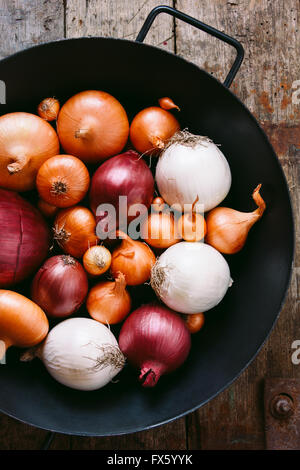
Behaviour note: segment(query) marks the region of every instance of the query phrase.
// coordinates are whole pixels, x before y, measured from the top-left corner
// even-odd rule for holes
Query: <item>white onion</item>
[[[113,379],[114,376],[118,374],[123,367],[125,362],[124,356],[120,350],[116,339],[112,332],[104,325],[92,319],[82,318],[81,317],[68,319],[56,325],[49,333],[38,355],[41,359],[49,372],[57,381],[71,388],[82,390],[95,390],[104,386]]]
[[[196,136],[185,131],[181,131],[174,135],[165,149],[160,155],[156,169],[156,180],[158,188],[160,194],[167,203],[175,209],[182,211],[184,210],[184,205],[192,205],[198,196],[198,202],[194,209],[200,212],[205,212],[217,206],[228,194],[231,184],[231,173],[229,165],[225,157],[219,148],[208,137]]]
[[[214,248],[206,244],[199,242],[194,243],[186,242],[181,242],[168,248],[158,259],[152,269],[151,280],[151,284],[159,298],[170,308],[180,313],[191,314],[204,312],[214,307],[222,300],[226,293],[228,288],[232,283],[228,264],[224,257]]]

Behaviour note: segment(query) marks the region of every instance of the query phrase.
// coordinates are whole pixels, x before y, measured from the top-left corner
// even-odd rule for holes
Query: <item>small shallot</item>
[[[266,204],[260,194],[261,184],[259,184],[253,192],[252,196],[257,206],[257,209],[250,213],[242,212],[226,207],[219,207],[215,208],[208,213],[206,221],[207,227],[206,243],[207,243],[215,248],[220,252],[226,254],[232,254],[236,253],[242,249],[246,241],[250,229],[262,216],[266,208]]]

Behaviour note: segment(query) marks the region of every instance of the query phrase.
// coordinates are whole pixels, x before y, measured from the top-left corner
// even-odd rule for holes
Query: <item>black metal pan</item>
[[[135,42],[126,40],[107,38],[86,38],[62,40],[32,47],[0,61],[0,79],[6,83],[7,105],[1,105],[1,113],[22,110],[35,112],[37,104],[45,97],[54,95],[63,101],[76,92],[88,89],[100,89],[110,92],[121,101],[131,117],[141,108],[155,104],[161,96],[170,96],[181,108],[181,124],[192,132],[208,136],[221,145],[231,167],[233,183],[226,203],[239,210],[251,211],[251,192],[261,182],[268,210],[251,231],[245,248],[238,254],[228,258],[234,283],[221,304],[206,315],[206,328],[193,338],[192,350],[188,360],[178,371],[162,378],[156,388],[149,390],[142,388],[138,382],[136,372],[129,367],[121,372],[118,384],[111,384],[95,392],[82,392],[69,389],[55,382],[37,359],[29,364],[19,363],[19,353],[12,348],[7,355],[7,365],[0,365],[0,408],[2,412],[29,424],[46,429],[69,434],[96,436],[116,435],[144,430],[173,420],[198,408],[232,383],[254,358],[270,333],[282,306],[290,277],[294,243],[292,210],[286,180],[277,158],[265,134],[249,111],[228,88],[232,81],[243,59],[243,49],[236,40],[192,18],[169,7],[161,6],[151,12]],[[161,13],[167,13],[215,36],[236,48],[237,58],[223,84],[200,68],[178,56],[142,43],[155,17]]]

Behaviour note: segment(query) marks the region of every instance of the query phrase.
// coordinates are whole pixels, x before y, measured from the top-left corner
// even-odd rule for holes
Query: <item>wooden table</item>
[[[297,225],[299,217],[300,95],[296,93],[300,86],[300,3],[296,0],[236,0],[232,1],[218,0],[165,0],[161,3],[175,7],[237,38],[245,46],[245,60],[231,88],[251,111],[266,131],[284,169],[292,197]],[[106,438],[88,438],[57,435],[52,444],[51,449],[264,449],[263,384],[266,377],[300,377],[300,365],[293,365],[291,358],[293,340],[300,340],[300,318],[297,300],[297,285],[299,277],[299,231],[298,244],[292,278],[287,298],[279,319],[268,340],[254,361],[230,387],[205,406],[184,418],[155,429],[126,436]],[[154,0],[46,0],[0,0],[0,56],[4,57],[32,45],[65,37],[98,36],[112,36],[120,38],[134,39],[149,11],[161,2]],[[155,21],[147,38],[147,42],[176,53],[199,65],[222,81],[234,55],[230,47],[162,13]],[[47,433],[18,422],[0,414],[0,449],[35,449],[40,447]]]

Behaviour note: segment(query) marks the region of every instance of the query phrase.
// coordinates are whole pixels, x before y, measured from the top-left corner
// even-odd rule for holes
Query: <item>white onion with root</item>
[[[231,173],[229,165],[224,155],[215,143],[207,137],[192,134],[185,130],[176,133],[169,141],[160,155],[156,169],[156,180],[159,192],[163,199],[173,208],[182,212],[184,211],[184,205],[191,205],[198,197],[198,201],[194,208],[198,212],[205,212],[217,206],[227,195],[231,186]]]
[[[26,361],[30,360],[35,356],[39,357],[52,377],[62,384],[74,389],[83,390],[95,390],[104,386],[114,378],[121,370],[125,363],[125,357],[119,348],[118,343],[115,337],[108,327],[92,319],[78,317],[74,318],[68,319],[56,325],[49,333],[46,339],[39,347],[34,350],[28,351],[22,356],[21,360]]]
[[[168,248],[157,260],[152,270],[151,277],[151,285],[162,302],[175,311],[186,314],[192,314],[206,311],[212,309],[222,300],[232,283],[228,264],[224,257],[214,248],[204,243],[198,242],[194,243],[186,242],[181,242]]]

